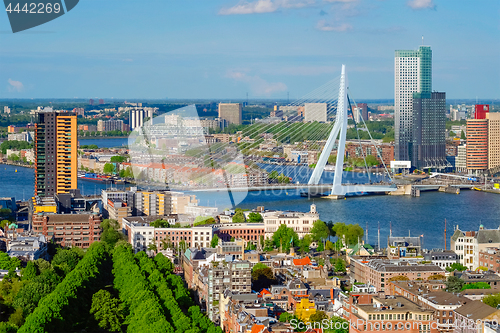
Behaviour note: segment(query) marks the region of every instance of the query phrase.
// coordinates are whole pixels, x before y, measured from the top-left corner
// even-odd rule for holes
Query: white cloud
[[[235,71],[229,71],[226,76],[237,81],[247,83],[252,90],[255,95],[270,95],[277,92],[282,92],[287,90],[287,86],[281,82],[269,82],[256,75],[254,76],[247,75],[246,73]]]
[[[252,14],[271,13],[283,8],[287,9],[292,8],[301,8],[311,6],[315,4],[317,0],[259,0],[255,1],[241,1],[236,5],[232,7],[228,8],[222,8],[219,12],[220,15],[233,15]]]
[[[435,9],[436,5],[434,4],[433,0],[409,0],[407,3],[407,5],[414,9]]]
[[[326,22],[326,20],[319,20],[315,28],[321,31],[327,31],[344,32],[352,29],[352,25],[345,23],[338,25],[332,25]]]
[[[9,86],[8,87],[8,91],[11,92],[21,92],[24,90],[24,86],[22,82],[13,80],[9,78],[8,81]]]

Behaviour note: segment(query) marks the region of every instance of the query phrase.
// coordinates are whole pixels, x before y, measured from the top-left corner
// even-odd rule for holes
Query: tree
[[[259,292],[264,288],[268,288],[272,285],[277,283],[271,268],[261,263],[257,263],[252,269],[252,290]]]
[[[22,269],[21,276],[22,276],[22,280],[32,280],[37,276],[38,272],[37,268],[34,263],[33,261],[29,261],[26,267]]]
[[[248,250],[256,250],[257,248],[257,247],[253,242],[249,241],[248,243],[247,241],[247,245],[245,249]]]
[[[446,266],[446,270],[449,272],[452,272],[456,270],[459,271],[463,271],[467,270],[467,267],[459,263],[454,263],[447,267]]]
[[[446,277],[444,275],[440,274],[434,274],[436,275],[429,276],[428,280],[446,280]]]
[[[491,289],[491,287],[488,283],[484,282],[474,282],[476,283],[472,283],[464,284],[462,288],[461,289],[462,291],[468,289]]]
[[[110,163],[106,163],[104,166],[103,171],[105,174],[113,174],[115,171],[115,167],[114,165]]]
[[[263,218],[260,213],[256,212],[250,212],[248,218],[248,222],[255,223],[262,222],[263,220]]]
[[[329,321],[330,327],[329,329],[325,329],[323,333],[349,333],[349,322],[346,320],[340,317],[334,316],[332,316]]]
[[[107,291],[101,289],[92,296],[92,303],[90,311],[90,314],[93,314],[95,319],[98,323],[99,327],[108,331],[112,332],[116,332],[121,331],[121,323],[124,319],[124,315],[122,306],[120,305],[119,300],[115,298]]]
[[[209,224],[215,224],[215,222],[216,222],[214,218],[209,216],[197,216],[194,221],[193,227],[194,226]]]
[[[368,167],[377,166],[380,164],[379,160],[374,156],[370,154],[366,156],[365,160]]]
[[[495,308],[500,304],[500,293],[498,294],[492,294],[487,296],[482,299],[483,303]]]
[[[351,224],[347,225],[344,223],[338,222],[333,225],[332,229],[332,233],[345,242],[347,246],[357,244],[359,239],[363,237],[365,231],[357,224]]]
[[[219,240],[219,238],[217,234],[215,234],[212,238],[210,245],[211,248],[213,248],[217,247]]]
[[[106,219],[101,222],[100,226],[103,231],[102,231],[101,235],[100,240],[106,243],[112,247],[113,248],[118,241],[121,240],[125,240],[126,238],[119,230],[120,226],[116,220],[108,219]]]
[[[16,269],[21,267],[21,263],[19,259],[16,257],[10,257],[7,253],[3,252],[0,252],[0,269],[7,270],[16,270]]]
[[[245,221],[245,216],[242,210],[240,209],[236,209],[236,211],[234,215],[232,217],[232,222],[235,223],[244,223]]]
[[[284,322],[282,323],[288,322],[294,317],[293,314],[291,314],[287,312],[283,312],[280,316],[279,318],[279,322]]]
[[[58,267],[63,270],[66,275],[75,268],[84,255],[83,250],[75,247],[76,248],[66,249],[58,248],[55,256],[53,257],[52,264],[53,267]]]
[[[446,282],[447,291],[450,292],[460,292],[464,284],[464,280],[461,279],[455,276],[449,276]]]
[[[299,247],[301,252],[304,253],[308,252],[310,247],[310,245],[312,242],[312,238],[310,234],[306,234],[300,241],[299,239]]]
[[[188,247],[188,246],[185,240],[181,240],[179,243],[179,249],[181,253],[184,253]]]
[[[323,242],[330,234],[330,232],[327,226],[324,221],[318,220],[313,223],[313,226],[310,232],[311,235],[313,240],[317,242]]]
[[[5,230],[8,226],[10,223],[10,221],[5,219],[6,220],[2,220],[0,223],[0,227]]]
[[[265,239],[264,241],[264,245],[263,247],[264,251],[268,252],[273,250],[274,248],[274,244],[272,239]]]
[[[346,265],[345,261],[341,258],[337,258],[334,268],[335,272],[346,272]]]
[[[8,322],[13,325],[20,327],[23,325],[24,321],[23,311],[21,308],[17,308],[9,317],[9,318]]]
[[[170,223],[169,222],[162,219],[158,219],[150,223],[150,226],[152,226],[156,228],[168,228],[170,227]]]
[[[309,317],[311,323],[317,323],[315,322],[321,323],[323,320],[328,318],[325,312],[320,310],[310,315],[310,319]]]
[[[45,296],[51,293],[55,287],[55,284],[50,283],[49,281],[42,278],[31,281],[22,287],[16,295],[13,302],[14,307],[22,309],[25,316],[26,316],[33,312],[37,306],[40,300]]]
[[[152,242],[150,244],[149,242],[147,249],[149,250],[147,251],[156,252],[158,248],[157,247],[156,243]]]
[[[461,131],[461,134],[460,139],[462,140],[466,140],[466,136],[464,132],[465,131]]]
[[[334,249],[334,244],[330,241],[326,241],[325,248],[325,249],[329,251],[333,251]]]
[[[110,162],[115,163],[121,163],[125,162],[127,158],[125,156],[115,155],[110,158]]]
[[[293,244],[299,244],[299,239],[297,234],[292,228],[288,228],[285,224],[281,224],[277,231],[273,234],[272,239],[273,244],[274,242],[274,247],[279,248],[283,251],[288,252]]]
[[[16,333],[17,331],[17,327],[14,325],[8,322],[0,322],[0,333]]]

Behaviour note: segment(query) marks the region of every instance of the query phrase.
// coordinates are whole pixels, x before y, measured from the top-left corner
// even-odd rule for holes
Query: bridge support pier
[[[345,195],[338,195],[333,194],[326,196],[323,198],[334,200],[339,200],[346,199]]]

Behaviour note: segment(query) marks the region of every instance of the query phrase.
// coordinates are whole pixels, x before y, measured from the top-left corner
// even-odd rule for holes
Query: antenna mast
[[[447,248],[447,230],[446,228],[447,222],[445,218],[444,236],[444,249],[446,252]]]

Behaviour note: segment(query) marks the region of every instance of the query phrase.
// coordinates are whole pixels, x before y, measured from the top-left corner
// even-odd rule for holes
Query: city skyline
[[[98,12],[92,3],[82,3],[67,15],[29,31],[14,34],[10,32],[6,15],[0,24],[3,48],[0,52],[0,98],[86,98],[98,96],[104,98],[186,99],[203,98],[237,99],[260,98],[286,99],[289,92],[291,100],[298,98],[340,74],[340,65],[346,64],[352,93],[356,99],[383,99],[392,97],[394,82],[394,51],[400,49],[415,49],[423,42],[433,48],[434,89],[447,92],[448,99],[499,98],[499,67],[496,55],[499,50],[498,3],[490,1],[478,6],[465,1],[453,2],[424,0],[371,2],[362,0],[322,1],[263,0],[243,2],[233,1],[197,2],[196,6],[168,3],[141,4],[127,1],[123,2],[109,1],[101,3]]]

